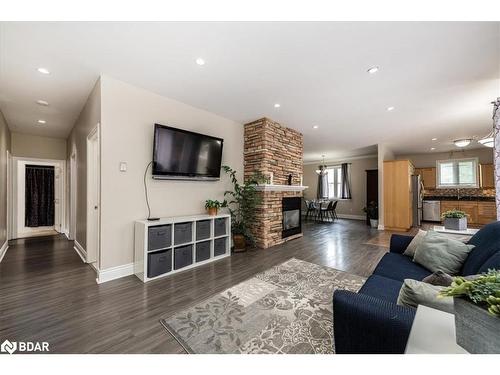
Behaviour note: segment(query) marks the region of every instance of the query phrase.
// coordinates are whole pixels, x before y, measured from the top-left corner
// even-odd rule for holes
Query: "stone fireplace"
[[[302,134],[292,129],[285,127],[274,121],[267,118],[263,118],[256,121],[246,124],[244,130],[244,174],[245,180],[258,170],[269,179],[269,183],[258,187],[261,202],[257,209],[256,221],[252,226],[252,231],[255,237],[257,246],[263,248],[267,248],[302,236],[300,210],[302,192],[306,187],[302,186],[303,166],[303,138]],[[291,174],[291,185],[287,185],[289,176]],[[298,213],[299,225],[295,225]],[[298,202],[298,210],[289,207],[296,207]]]

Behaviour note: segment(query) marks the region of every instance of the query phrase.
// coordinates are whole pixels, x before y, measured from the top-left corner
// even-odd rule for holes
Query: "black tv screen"
[[[220,176],[223,143],[223,139],[175,128],[158,124],[155,124],[154,133],[153,162],[153,178],[176,179],[218,179]]]

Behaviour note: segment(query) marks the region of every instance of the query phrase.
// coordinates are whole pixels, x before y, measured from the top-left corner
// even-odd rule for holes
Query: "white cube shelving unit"
[[[207,215],[198,215],[163,218],[156,221],[139,220],[135,222],[135,240],[134,273],[140,279],[145,282],[168,276],[176,273],[224,258],[231,255],[230,248],[231,219],[229,214],[220,214],[215,216]]]

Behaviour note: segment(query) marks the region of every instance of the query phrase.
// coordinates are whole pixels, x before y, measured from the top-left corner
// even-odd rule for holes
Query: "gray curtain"
[[[350,176],[350,164],[344,162],[341,166],[341,177],[342,181],[341,198],[344,199],[352,199],[351,193]]]
[[[322,173],[318,175],[317,197],[319,199],[324,199],[329,197],[328,184],[328,177],[326,171],[324,171],[324,167],[320,165],[319,169],[323,172]]]

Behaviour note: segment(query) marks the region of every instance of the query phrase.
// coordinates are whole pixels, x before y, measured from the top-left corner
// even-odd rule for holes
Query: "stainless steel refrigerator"
[[[413,202],[412,203],[413,220],[412,227],[418,227],[421,225],[423,210],[423,184],[421,180],[421,175],[411,175],[412,191],[412,198]]]

